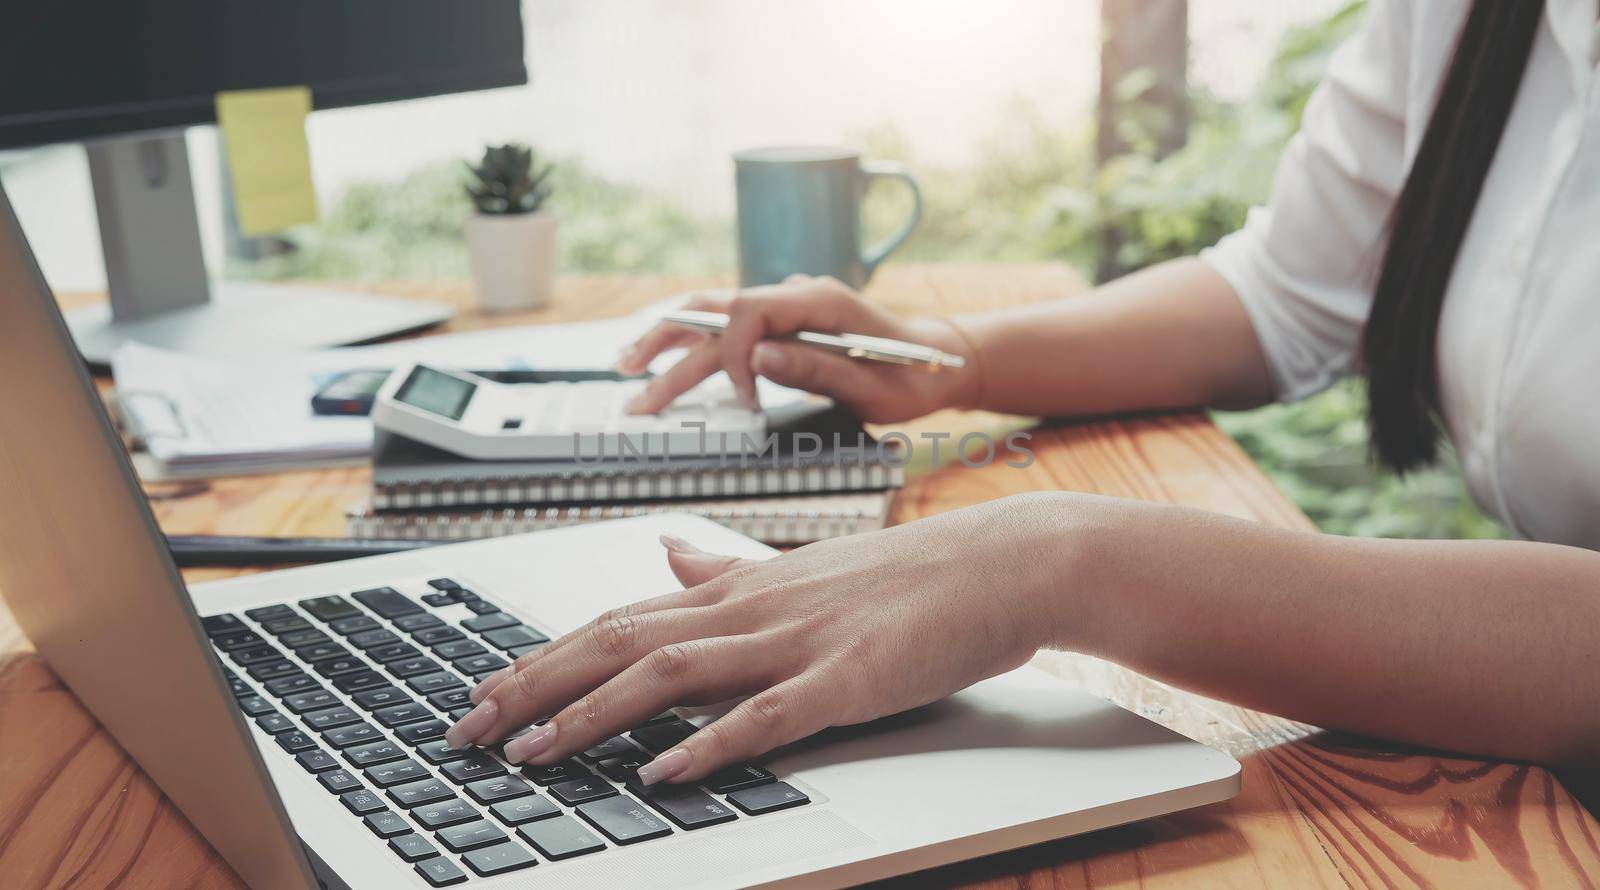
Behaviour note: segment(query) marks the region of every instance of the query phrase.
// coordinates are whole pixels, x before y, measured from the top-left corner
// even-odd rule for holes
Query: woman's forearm
[[[1059,531],[1078,542],[1057,590],[1074,592],[1056,603],[1063,618],[1056,644],[1111,659],[1159,679],[1221,699],[1318,725],[1459,751],[1555,764],[1592,765],[1600,755],[1600,554],[1574,548],[1523,542],[1388,541],[1291,532],[1198,511],[1062,495],[1053,510]]]
[[[977,407],[1019,414],[1061,416],[1189,406],[1250,407],[1267,401],[1272,393],[1258,339],[1232,287],[1206,264],[1192,259],[1166,262],[1076,297],[1006,311],[962,317],[958,322],[981,354],[977,363],[982,379]]]

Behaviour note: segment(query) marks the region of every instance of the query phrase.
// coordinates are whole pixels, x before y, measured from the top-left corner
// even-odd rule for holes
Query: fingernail
[[[738,394],[739,400],[749,411],[756,411],[760,410],[759,402],[756,394],[753,388],[747,387],[741,387]]]
[[[552,721],[512,740],[505,747],[505,758],[513,763],[523,762],[536,756],[551,747],[555,740],[558,726]]]
[[[765,376],[780,375],[787,369],[788,358],[784,350],[765,344],[759,344],[755,347],[752,357],[752,364],[757,372]]]
[[[479,704],[446,732],[445,739],[449,747],[459,749],[465,747],[489,731],[494,724],[498,711],[498,705],[493,699]]]
[[[508,666],[495,672],[476,685],[469,693],[469,699],[475,704],[480,702],[495,688],[503,681],[508,678],[515,666]]]
[[[684,772],[692,763],[692,753],[687,749],[679,747],[672,750],[650,762],[639,767],[637,774],[640,784],[646,786],[668,780]]]
[[[701,552],[698,548],[686,541],[670,534],[662,534],[659,539],[660,543],[669,550],[676,553],[685,554],[697,554]]]
[[[625,404],[625,410],[629,413],[640,413],[647,400],[648,391],[637,394]]]

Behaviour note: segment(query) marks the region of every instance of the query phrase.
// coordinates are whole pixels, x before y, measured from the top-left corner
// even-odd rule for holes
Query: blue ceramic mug
[[[773,147],[734,153],[737,205],[740,273],[741,286],[777,283],[793,274],[830,275],[856,288],[866,283],[879,264],[908,238],[921,217],[922,201],[918,185],[902,163],[883,161],[862,161],[858,152],[843,148],[811,147]],[[915,203],[906,223],[883,243],[864,251],[861,242],[861,201],[872,181],[881,178],[899,179],[909,187]]]

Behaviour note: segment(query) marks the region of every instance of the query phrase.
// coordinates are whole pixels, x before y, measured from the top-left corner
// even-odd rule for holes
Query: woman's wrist
[[[938,384],[938,408],[974,409],[981,406],[984,374],[984,365],[979,345],[957,319],[941,316],[915,318],[907,322],[914,332],[911,339],[924,345],[932,346],[950,354],[960,356],[966,361],[965,367],[955,371],[945,370],[932,375]]]

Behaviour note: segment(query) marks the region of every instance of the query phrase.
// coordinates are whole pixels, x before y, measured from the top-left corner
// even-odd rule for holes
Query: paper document
[[[304,86],[218,93],[215,98],[217,119],[225,143],[239,227],[245,236],[263,235],[317,220],[317,211],[305,125],[311,106],[311,91]]]
[[[129,341],[111,359],[125,433],[142,443],[156,467],[142,466],[141,471],[159,478],[230,475],[365,461],[369,455],[373,428],[366,417],[318,416],[311,411],[311,396],[335,375],[349,370],[390,368],[417,360],[468,370],[608,369],[622,347],[645,332],[664,310],[654,307],[627,317],[589,322],[519,327],[434,336],[381,345],[324,350],[278,356],[228,358],[177,353]],[[767,405],[800,398],[804,395],[762,380],[761,397]],[[669,366],[679,356],[671,354],[658,358],[654,370]]]

